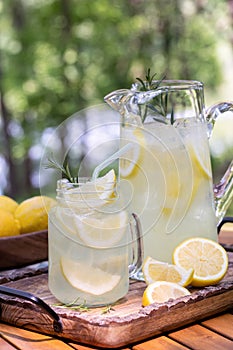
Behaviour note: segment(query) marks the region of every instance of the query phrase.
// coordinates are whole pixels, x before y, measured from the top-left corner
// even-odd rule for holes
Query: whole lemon
[[[20,226],[18,221],[14,218],[13,214],[6,210],[0,209],[0,237],[12,236],[19,235],[20,233]]]
[[[0,198],[0,209],[2,209],[9,212],[13,214],[18,206],[18,203],[13,199],[7,196],[3,195],[1,195]]]
[[[50,197],[44,196],[36,196],[25,200],[19,204],[15,212],[15,217],[19,222],[21,227],[20,232],[21,234],[44,230],[48,228],[48,213],[51,208],[56,205],[56,201]]]

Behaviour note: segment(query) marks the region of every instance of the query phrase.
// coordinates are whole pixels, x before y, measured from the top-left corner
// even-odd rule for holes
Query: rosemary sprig
[[[143,92],[144,91],[155,90],[160,87],[161,82],[165,79],[165,74],[160,80],[154,81],[154,79],[157,74],[158,73],[156,73],[151,76],[151,71],[149,67],[145,76],[145,81],[138,77],[135,79],[137,80],[141,83]]]
[[[115,311],[114,307],[112,307],[116,304],[111,304],[113,305],[108,305],[102,310],[102,314],[105,314],[110,312],[111,311]]]
[[[86,302],[77,305],[79,298],[78,298],[73,302],[65,304],[60,303],[54,304],[52,306],[60,308],[66,308],[77,311],[84,312],[86,312],[92,310],[86,306]],[[115,311],[114,306],[116,303],[108,305],[107,306],[103,308],[101,314],[106,314],[112,311]]]
[[[164,97],[163,94],[156,96],[152,99],[152,103],[146,103],[143,107],[143,104],[138,106],[139,107],[141,114],[142,121],[143,123],[145,119],[147,114],[147,110],[149,109],[159,116],[154,117],[155,120],[166,124],[166,120],[160,117],[161,116],[165,117],[166,119],[167,113],[168,97],[168,93],[166,92]],[[154,79],[156,75],[156,73],[152,75],[151,76],[151,71],[149,67],[145,76],[145,81],[144,81],[140,78],[135,78],[140,82],[141,86],[141,91],[157,90],[158,89],[165,78],[165,74],[161,79],[155,81]]]
[[[72,183],[77,183],[78,181],[78,177],[73,177],[69,166],[68,161],[66,164],[64,163],[61,165],[54,157],[53,153],[51,152],[49,157],[48,155],[48,162],[45,166],[45,169],[53,169],[58,170],[62,172],[62,177],[67,179]]]
[[[143,90],[146,91],[150,90],[154,88],[153,85],[153,80],[157,73],[153,74],[151,77],[150,73],[151,75],[150,70],[150,68],[149,68],[146,75],[145,76],[146,80],[145,78],[146,84],[145,83],[141,78],[137,77],[136,79],[141,83],[142,87]]]
[[[56,304],[53,304],[53,306],[61,308],[66,308],[71,309],[76,311],[85,312],[89,311],[91,309],[86,306],[86,302],[82,303],[77,305],[77,303],[79,299],[78,297],[75,301],[70,303],[64,304],[60,303]]]

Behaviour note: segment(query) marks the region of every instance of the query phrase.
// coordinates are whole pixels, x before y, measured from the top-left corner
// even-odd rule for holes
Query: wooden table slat
[[[200,325],[197,324],[171,333],[168,336],[172,339],[177,341],[190,348],[194,350],[231,350],[233,349],[233,345],[232,341]]]
[[[223,335],[223,336],[227,337],[232,340],[233,340],[233,314],[228,313],[208,320],[202,322],[201,324],[218,333]],[[233,344],[232,347],[233,349]]]
[[[0,338],[0,349],[3,350],[15,350],[16,348],[10,344],[5,340],[2,338]],[[1,337],[1,332],[0,335]]]
[[[79,350],[104,350],[104,348],[100,348],[89,346],[82,345],[75,343],[72,342],[68,342],[69,345],[72,346],[72,349]],[[133,349],[128,347],[126,348],[121,348],[118,350],[131,350]]]
[[[19,328],[12,326],[6,324],[0,323],[0,333],[2,338],[6,340],[13,345],[18,349],[27,350],[70,350],[73,348],[62,341],[49,336]],[[9,347],[9,350],[14,348]]]
[[[182,345],[175,341],[165,336],[161,336],[159,337],[146,342],[133,346],[132,350],[177,350],[184,350],[188,349],[186,346]]]

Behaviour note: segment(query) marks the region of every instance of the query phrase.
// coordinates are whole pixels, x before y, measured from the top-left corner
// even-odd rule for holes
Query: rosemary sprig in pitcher
[[[147,115],[148,109],[150,109],[153,113],[153,119],[159,122],[166,124],[166,120],[168,113],[168,91],[164,91],[163,93],[158,93],[158,95],[151,99],[151,101],[152,102],[139,105],[140,113],[142,120],[143,123]],[[145,76],[145,81],[144,81],[140,78],[137,77],[136,80],[138,80],[140,84],[140,91],[148,91],[152,90],[155,91],[160,89],[161,88],[161,84],[164,80],[165,78],[165,74],[161,79],[157,80],[153,80],[157,74],[157,73],[151,75],[151,71],[149,67]],[[174,116],[174,108],[172,108],[172,117],[175,117]],[[172,118],[171,122],[173,125],[174,118]]]

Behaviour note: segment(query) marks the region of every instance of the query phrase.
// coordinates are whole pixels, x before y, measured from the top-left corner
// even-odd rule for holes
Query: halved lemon
[[[74,222],[76,227],[79,235],[82,241],[89,246],[100,247],[109,247],[113,246],[119,242],[125,233],[127,228],[128,220],[128,215],[126,211],[121,211],[115,214],[102,214],[104,215],[103,219],[101,216],[98,218],[90,216],[74,216]]]
[[[112,290],[119,283],[121,276],[117,275],[111,274],[97,267],[96,267],[75,261],[69,259],[63,256],[60,261],[61,267],[62,272],[64,276],[69,283],[71,285],[75,288],[84,292],[94,295],[101,295],[106,293]]]
[[[194,237],[184,241],[175,248],[173,254],[173,262],[178,266],[187,269],[193,268],[194,272],[193,279],[191,284],[198,287],[212,285],[217,283],[223,278],[227,271],[228,265],[228,258],[227,254],[225,250],[221,245],[214,241],[209,239],[198,237]]]
[[[191,268],[187,270],[181,267],[156,260],[150,257],[147,257],[144,262],[142,268],[144,278],[147,284],[150,284],[157,281],[164,281],[173,282],[178,284],[184,287],[190,284],[192,280],[194,272],[192,268]]]
[[[120,157],[120,173],[121,177],[126,178],[130,176],[134,176],[138,169],[138,166],[140,162],[143,155],[143,149],[145,145],[145,141],[143,133],[141,129],[137,128],[132,130],[131,129],[127,130],[127,131],[123,137],[125,137],[126,138],[128,142],[132,142],[132,148],[131,146],[121,159]]]
[[[153,303],[162,303],[179,298],[185,296],[189,295],[191,294],[188,289],[185,288],[176,283],[164,281],[156,281],[156,282],[149,284],[146,288],[143,294],[142,300],[142,304],[143,306],[147,306]]]

